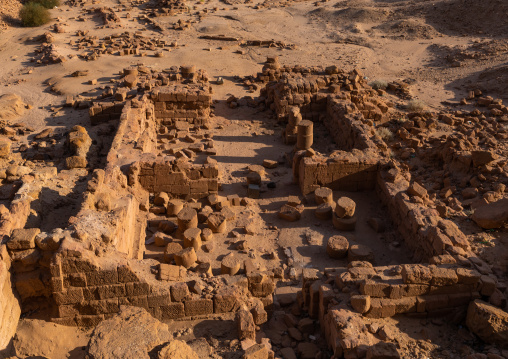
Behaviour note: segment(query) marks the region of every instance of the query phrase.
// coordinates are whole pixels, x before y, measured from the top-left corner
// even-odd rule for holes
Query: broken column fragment
[[[298,130],[297,139],[297,146],[296,146],[298,150],[306,150],[310,149],[313,143],[313,122],[308,120],[303,120],[297,126]]]
[[[86,158],[91,145],[92,141],[85,128],[77,125],[78,126],[74,126],[67,136],[68,147],[73,155],[66,159],[66,165],[68,169],[77,168],[85,168],[88,163]]]
[[[337,201],[334,213],[333,214],[333,224],[336,229],[344,231],[354,231],[356,226],[357,218],[355,215],[355,209],[356,205],[354,201],[347,197],[340,197]]]

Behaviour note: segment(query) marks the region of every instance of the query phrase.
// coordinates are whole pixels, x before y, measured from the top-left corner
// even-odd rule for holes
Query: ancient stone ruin
[[[360,70],[347,71],[334,67],[281,66],[277,58],[270,58],[254,80],[262,89],[260,98],[250,101],[272,115],[271,121],[277,125],[277,141],[287,145],[287,153],[255,159],[242,174],[242,180],[235,187],[224,172],[226,160],[223,146],[218,150],[216,138],[224,136],[213,112],[221,99],[212,101],[212,87],[207,73],[192,66],[175,67],[160,73],[140,65],[122,69],[121,80],[89,104],[87,126],[74,126],[67,134],[59,156],[65,159],[65,171],[91,170],[75,203],[76,208],[63,223],[49,224],[45,202],[49,181],[58,175],[54,166],[28,167],[14,163],[3,174],[10,193],[1,206],[0,287],[0,349],[9,347],[21,314],[43,310],[51,321],[64,326],[95,327],[86,352],[90,358],[143,357],[160,344],[159,358],[172,358],[179,350],[197,356],[184,342],[171,341],[164,322],[189,321],[199,318],[233,318],[238,335],[235,350],[244,358],[405,358],[389,329],[375,321],[401,317],[462,323],[482,340],[503,350],[508,343],[508,315],[506,311],[506,276],[472,251],[471,238],[451,214],[463,212],[465,206],[476,209],[468,225],[488,229],[506,226],[506,151],[492,148],[487,139],[477,144],[470,133],[477,130],[506,142],[508,131],[500,123],[508,114],[507,107],[493,98],[473,96],[479,107],[473,111],[435,114],[397,110],[385,91],[369,87]],[[296,190],[279,201],[266,201],[277,191],[287,191],[265,175],[286,166]],[[131,336],[140,352],[106,353],[122,345],[104,333],[118,330],[118,336]],[[306,246],[284,242],[304,233],[313,250],[313,262],[298,262],[298,250]],[[6,141],[1,147],[2,157],[20,162]],[[260,248],[255,243],[272,237],[274,245]],[[299,285],[299,291],[283,294],[292,283]],[[101,13],[107,23],[115,20],[104,8]],[[366,203],[382,210],[372,217]],[[139,319],[139,326],[127,323],[132,315]],[[391,83],[388,90],[396,93],[401,85]],[[385,259],[387,247],[398,253]],[[39,158],[27,150],[24,158]],[[97,133],[103,137],[100,146],[96,143]],[[406,160],[421,157],[417,165]],[[447,134],[434,136],[438,129]],[[393,120],[404,115],[405,122]]]

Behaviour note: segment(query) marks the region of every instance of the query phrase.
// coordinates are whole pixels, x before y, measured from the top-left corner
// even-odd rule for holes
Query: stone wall
[[[186,161],[180,161],[174,157],[170,156],[163,160],[159,160],[155,162],[139,162],[130,167],[130,183],[139,183],[144,189],[151,193],[157,193],[164,192],[173,197],[178,198],[203,198],[218,191],[218,178],[219,172],[218,165],[214,163],[200,165],[196,164],[191,164]]]
[[[292,72],[287,69],[277,69],[277,82],[269,83],[265,89],[268,104],[275,112],[280,121],[287,121],[290,112],[294,113],[294,107],[301,114],[301,118],[324,123],[338,149],[327,156],[304,151],[296,152],[293,158],[293,179],[299,183],[303,194],[307,194],[322,186],[335,190],[354,191],[375,189],[376,175],[381,155],[387,153],[388,149],[385,143],[375,133],[372,126],[375,122],[380,123],[386,120],[389,107],[377,95],[376,91],[365,87],[359,73],[354,71],[348,74],[335,69],[327,69],[326,71]]]
[[[23,251],[12,259],[13,251],[7,248],[7,244],[11,239],[11,235],[13,231],[18,230],[24,227],[30,213],[30,204],[39,194],[40,188],[37,184],[30,181],[24,181],[23,185],[19,189],[10,205],[9,209],[3,212],[0,218],[0,321],[0,355],[9,343],[16,330],[21,313],[20,300],[16,292],[18,287],[21,288],[29,282],[32,283],[32,290],[36,290],[43,285],[38,276],[39,261],[43,261],[42,256],[38,255],[38,250]],[[27,266],[28,272],[23,273],[26,261],[32,264]],[[31,271],[36,270],[35,274]]]
[[[371,190],[375,188],[378,166],[378,160],[376,156],[369,156],[360,151],[349,153],[341,151],[337,151],[334,155],[327,158],[318,156],[306,157],[305,151],[295,153],[293,160],[293,166],[294,178],[298,180],[302,194],[307,194],[312,192],[319,187],[327,187],[333,190],[352,191]]]
[[[449,313],[451,309],[466,312],[469,302],[482,296],[489,297],[496,289],[496,279],[487,275],[482,275],[474,269],[459,267],[455,264],[430,265],[424,264],[407,264],[400,266],[372,267],[373,266],[354,267],[336,277],[336,283],[340,290],[346,286],[358,288],[359,294],[351,296],[351,304],[354,309],[368,317],[373,318],[390,317],[397,314],[416,313],[431,315],[438,315],[442,312]]]
[[[143,96],[126,102],[121,115],[117,130],[107,157],[107,163],[110,168],[116,166],[120,167],[131,164],[144,155],[154,156],[149,154],[156,148],[157,138],[156,125],[154,117],[154,106],[151,100],[147,96]]]
[[[278,82],[269,84],[266,88],[266,95],[271,108],[276,113],[278,118],[282,121],[289,113],[289,107],[298,106],[303,118],[315,121],[318,121],[320,116],[326,111],[327,103],[327,94],[322,92],[318,93],[319,90],[324,88],[330,84],[331,79],[317,76],[307,77],[299,76],[299,74],[287,74]]]
[[[56,323],[72,326],[93,326],[119,310],[120,305],[129,305],[143,307],[156,318],[162,320],[178,319],[186,317],[204,316],[235,311],[244,303],[254,312],[259,324],[268,318],[265,309],[270,311],[273,301],[273,293],[275,285],[273,272],[252,272],[247,275],[224,275],[201,279],[198,275],[187,271],[182,267],[166,265],[172,274],[170,279],[166,274],[163,279],[156,280],[150,269],[155,262],[146,261],[122,260],[118,255],[107,258],[99,258],[71,239],[63,242],[61,248],[51,264],[51,284],[53,295],[58,311],[58,318],[53,319]],[[201,287],[193,285],[197,282],[203,283]]]
[[[89,114],[92,125],[96,125],[102,123],[107,122],[111,120],[116,120],[120,119],[125,102],[121,101],[106,101],[102,102],[97,102],[92,105],[89,109]]]
[[[365,123],[365,118],[361,111],[356,108],[362,104],[355,105],[348,99],[341,95],[330,95],[327,99],[327,115],[324,120],[324,123],[337,146],[342,150],[350,151],[354,149],[361,150],[365,150],[370,149],[374,151],[381,149],[386,149],[386,145],[379,139],[375,137],[371,126]]]
[[[20,304],[11,281],[11,274],[9,270],[11,265],[10,259],[5,245],[0,245],[0,327],[0,356],[3,350],[9,345],[11,339],[15,333],[21,312]]]
[[[390,169],[381,171],[377,178],[376,187],[379,198],[386,206],[391,219],[398,229],[405,241],[406,246],[412,251],[415,262],[437,255],[448,254],[456,254],[468,257],[469,245],[467,238],[452,221],[442,218],[437,210],[417,202],[426,200],[425,193],[420,194],[425,198],[420,197],[410,190],[410,182],[403,175],[400,169],[394,167]]]
[[[206,125],[209,120],[211,100],[211,95],[209,89],[204,86],[193,84],[187,85],[174,85],[155,88],[152,92],[151,97],[154,102],[155,112],[155,117],[159,124],[163,126],[171,126],[175,124],[175,121],[184,121],[194,125]]]
[[[330,269],[322,273],[314,269],[303,269],[302,290],[299,294],[299,303],[303,309],[307,311],[310,317],[319,321],[330,348],[337,357],[362,358],[368,349],[379,342],[378,338],[370,333],[363,318],[384,318],[402,314],[415,316],[420,318],[439,317],[452,321],[459,322],[465,317],[469,303],[479,298],[489,302],[489,297],[495,293],[497,284],[495,277],[477,269],[476,263],[478,259],[473,257],[460,263],[453,256],[437,256],[430,261],[434,264],[411,264],[376,267],[367,262],[351,262],[348,269]]]

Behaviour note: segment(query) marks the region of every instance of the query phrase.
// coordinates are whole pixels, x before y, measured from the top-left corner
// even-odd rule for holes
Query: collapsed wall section
[[[154,88],[152,92],[151,97],[154,103],[155,113],[155,119],[160,126],[174,126],[176,121],[184,121],[199,126],[208,124],[209,120],[211,100],[211,96],[209,88],[200,85],[192,84],[187,85],[173,85]]]
[[[13,285],[11,281],[11,272],[10,274],[11,261],[5,245],[0,245],[0,327],[0,355],[2,354],[2,350],[8,346],[16,330],[21,313],[20,304]]]
[[[491,267],[472,252],[467,237],[453,222],[442,217],[425,189],[413,180],[406,165],[394,160],[391,152],[375,127],[390,119],[390,103],[378,97],[380,93],[363,84],[357,73],[353,72],[345,78],[337,69],[327,68],[327,72],[337,71],[335,76],[324,76],[313,68],[299,69],[280,68],[276,61],[269,61],[258,78],[269,82],[265,88],[268,103],[280,122],[289,122],[282,137],[287,144],[297,143],[292,154],[293,176],[305,196],[320,187],[343,191],[375,190],[388,209],[388,213],[404,239],[406,246],[412,250],[414,261],[427,261],[431,264],[377,267],[367,262],[352,261],[346,269],[329,269],[322,273],[309,269],[303,269],[303,284],[298,299],[302,309],[307,310],[311,318],[319,319],[329,345],[336,357],[358,358],[375,356],[375,351],[398,355],[395,345],[382,342],[368,331],[363,317],[382,318],[403,314],[419,317],[450,315],[452,320],[463,319],[470,303],[478,298],[502,305],[503,301],[495,298],[504,298]],[[322,123],[339,150],[323,155],[312,148],[312,140],[299,141],[299,135],[310,136],[312,127],[305,120]],[[326,102],[326,112],[322,111]]]
[[[5,209],[1,215],[0,224],[0,337],[0,352],[8,346],[16,330],[21,313],[21,302],[29,293],[39,295],[44,288],[39,268],[43,264],[39,264],[39,260],[43,263],[42,257],[34,243],[13,243],[12,233],[17,230],[22,232],[30,213],[30,204],[38,196],[41,189],[36,183],[27,180],[19,189],[10,205],[9,209]],[[18,292],[24,295],[20,299]]]
[[[159,320],[168,320],[210,315],[237,311],[243,303],[253,312],[257,325],[267,321],[267,310],[271,310],[275,285],[273,272],[252,271],[246,275],[224,275],[200,279],[199,275],[187,271],[182,266],[165,265],[157,281],[150,271],[156,261],[145,261],[127,260],[117,257],[99,258],[74,241],[69,240],[62,243],[61,249],[51,264],[51,282],[53,294],[58,311],[58,318],[53,319],[56,323],[72,326],[92,326],[118,312],[122,304],[142,307]],[[189,291],[189,284],[197,281],[202,283],[209,289],[205,291]]]
[[[437,255],[449,254],[467,257],[471,256],[469,243],[463,232],[451,221],[440,216],[437,210],[429,207],[424,204],[427,199],[426,191],[414,182],[410,183],[410,174],[403,171],[393,163],[380,171],[377,177],[376,185],[377,193],[381,200],[387,207],[391,218],[402,235],[408,248],[412,250],[414,259],[418,261],[427,259]]]
[[[327,187],[333,190],[350,191],[373,190],[375,186],[378,168],[378,161],[377,157],[368,156],[359,151],[353,154],[341,151],[338,151],[328,158],[319,156],[306,157],[304,150],[303,152],[296,153],[293,159],[293,169],[298,180],[302,194],[308,194],[320,187]]]
[[[479,298],[488,301],[497,291],[495,277],[487,273],[485,268],[478,267],[478,258],[461,259],[447,255],[434,257],[429,264],[411,264],[373,267],[369,262],[358,261],[350,264],[349,268],[330,269],[322,273],[314,269],[303,269],[302,290],[298,295],[300,306],[308,312],[310,317],[319,321],[330,348],[337,357],[356,358],[365,358],[365,352],[374,350],[377,345],[390,345],[385,343],[380,344],[380,339],[369,331],[363,318],[383,318],[404,314],[420,318],[439,317],[459,323],[465,316],[470,302]],[[394,347],[390,349],[396,354],[398,350]]]
[[[108,156],[108,165],[104,171],[96,170],[85,195],[84,205],[69,229],[71,234],[62,241],[51,265],[51,290],[58,312],[57,323],[68,325],[91,326],[119,311],[120,305],[131,305],[145,308],[157,319],[166,320],[236,311],[243,303],[250,309],[258,325],[267,320],[267,311],[273,305],[274,273],[254,271],[243,275],[200,276],[200,272],[188,271],[183,267],[159,263],[153,260],[141,261],[147,224],[145,217],[139,215],[140,208],[147,208],[149,194],[164,192],[169,196],[188,199],[205,197],[218,191],[218,164],[209,158],[202,164],[193,164],[188,157],[167,156],[159,151],[161,142],[166,144],[188,130],[208,126],[211,98],[208,89],[195,84],[158,86],[150,95],[136,98],[126,103],[120,117],[120,122]],[[204,287],[190,285],[197,282],[204,283],[206,290],[196,289]],[[157,279],[153,272],[154,267],[158,271]]]
[[[164,192],[175,198],[199,199],[218,192],[218,179],[219,171],[217,163],[205,164],[190,164],[186,161],[180,161],[173,157],[154,162],[136,162],[130,169],[130,184],[138,183],[146,190],[151,193],[157,193]]]

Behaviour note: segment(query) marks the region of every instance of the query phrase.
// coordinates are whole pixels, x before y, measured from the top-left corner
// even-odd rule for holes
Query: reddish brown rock
[[[239,310],[236,314],[236,319],[238,331],[239,338],[240,340],[249,339],[255,340],[255,325],[253,317],[250,311],[249,311],[244,307]]]
[[[472,216],[473,221],[481,227],[485,229],[491,229],[500,228],[508,222],[508,198],[504,198],[496,202],[484,205],[477,208]]]
[[[337,200],[337,204],[335,208],[335,212],[339,218],[347,218],[352,217],[355,213],[356,203],[350,198],[346,197],[342,197]]]
[[[345,237],[338,235],[329,238],[327,244],[326,250],[328,255],[332,258],[337,259],[345,258],[347,256],[349,247],[349,241]]]
[[[466,321],[466,325],[473,333],[477,335],[483,340],[488,343],[499,345],[502,347],[508,347],[508,313],[502,310],[480,300],[475,300],[469,304]]]

